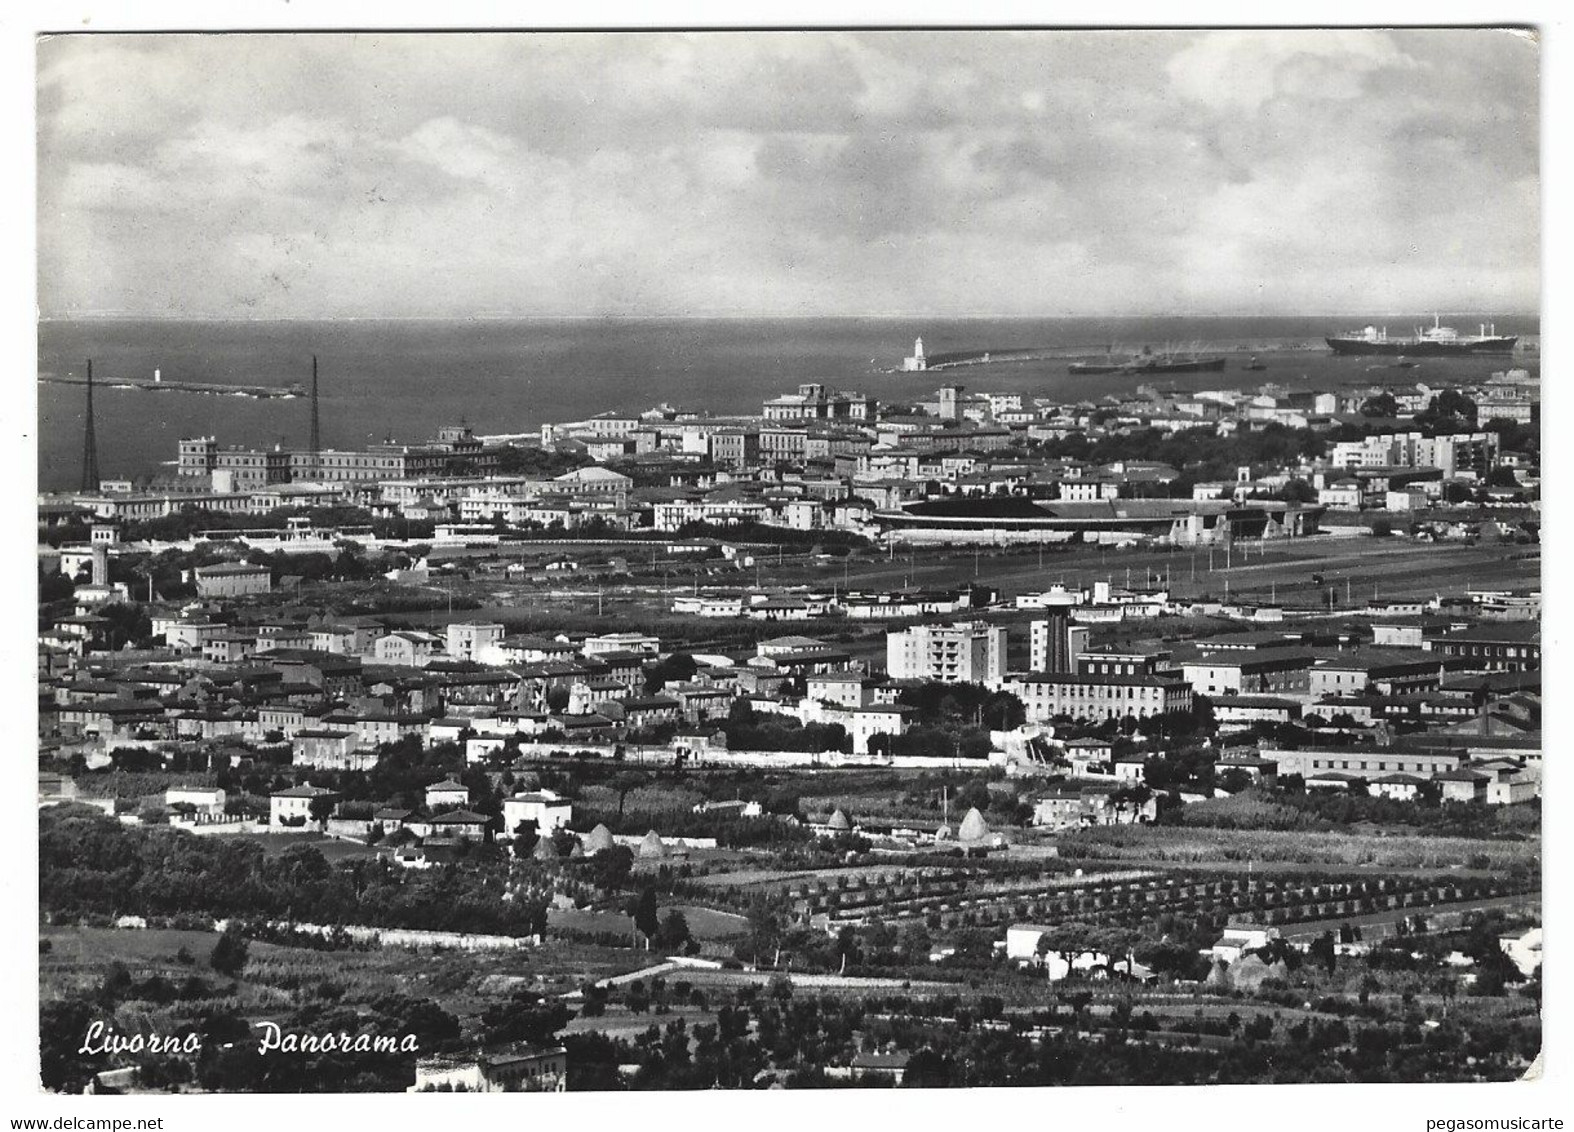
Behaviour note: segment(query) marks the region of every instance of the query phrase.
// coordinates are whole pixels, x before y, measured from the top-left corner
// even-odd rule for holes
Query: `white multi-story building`
[[[594,656],[615,652],[633,652],[651,656],[659,655],[661,642],[658,636],[636,632],[620,632],[585,638],[580,651],[587,656]]]
[[[1418,432],[1371,435],[1361,440],[1335,443],[1329,455],[1330,462],[1335,468],[1434,467],[1441,469],[1446,479],[1462,472],[1474,472],[1482,476],[1493,467],[1499,447],[1498,434],[1489,432],[1463,433],[1428,438]]]
[[[448,625],[446,631],[446,651],[451,658],[466,660],[479,660],[487,656],[502,640],[505,634],[505,627],[499,623],[471,622],[461,622]]]
[[[1119,719],[1128,716],[1140,718],[1192,709],[1192,688],[1182,679],[1152,675],[1106,675],[1037,673],[1011,675],[1003,689],[1015,695],[1024,703],[1027,721],[1031,723],[1049,722],[1060,716],[1081,720]]]
[[[1007,629],[982,622],[968,621],[944,625],[922,625],[887,634],[887,670],[891,678],[924,680],[950,683],[978,683],[996,687],[1005,673]]]

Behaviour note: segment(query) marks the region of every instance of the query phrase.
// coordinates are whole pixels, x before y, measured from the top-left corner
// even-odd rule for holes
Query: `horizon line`
[[[1199,311],[1086,314],[1055,313],[1051,314],[876,312],[855,314],[759,314],[755,313],[653,314],[604,313],[598,314],[524,314],[502,313],[409,315],[284,315],[264,317],[201,313],[173,315],[169,314],[122,312],[88,312],[38,316],[37,325],[54,323],[136,321],[261,323],[330,322],[494,322],[565,321],[815,321],[924,320],[936,321],[1121,319],[1214,318],[1280,319],[1299,318],[1403,318],[1489,316],[1540,320],[1542,311],[1490,310],[1463,308],[1453,310],[1397,311],[1377,312],[1358,310],[1275,313],[1236,311]]]

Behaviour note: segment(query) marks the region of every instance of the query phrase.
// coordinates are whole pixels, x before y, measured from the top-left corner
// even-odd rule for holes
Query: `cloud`
[[[393,144],[393,150],[414,160],[427,163],[457,178],[474,180],[487,178],[497,173],[517,148],[512,140],[484,127],[467,125],[449,117],[427,121],[410,135]]]
[[[1179,94],[1206,107],[1231,111],[1254,111],[1274,97],[1341,102],[1361,97],[1366,76],[1377,71],[1411,70],[1421,66],[1384,33],[1362,30],[1311,29],[1290,34],[1280,31],[1222,31],[1205,33],[1171,59],[1166,68]]]
[[[1524,39],[1487,31],[866,33],[523,35],[112,36],[48,38],[39,47],[40,293],[48,315],[104,310],[252,316],[909,312],[1023,314],[1459,306],[1466,291],[1499,308],[1536,306],[1539,185],[1536,52]]]

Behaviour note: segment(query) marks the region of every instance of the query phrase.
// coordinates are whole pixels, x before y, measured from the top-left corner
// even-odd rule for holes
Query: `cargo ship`
[[[1138,374],[1219,372],[1224,370],[1227,360],[1222,356],[1206,357],[1196,353],[1186,354],[1170,351],[1156,355],[1146,346],[1141,355],[1137,356],[1127,368],[1128,372]]]
[[[1463,336],[1454,328],[1441,326],[1439,317],[1435,315],[1433,328],[1417,328],[1413,337],[1389,338],[1386,328],[1367,326],[1361,331],[1324,339],[1335,354],[1358,355],[1438,356],[1512,353],[1518,340],[1517,336],[1497,336],[1494,325],[1482,324],[1477,336]]]
[[[1218,372],[1225,368],[1224,357],[1205,357],[1195,354],[1182,354],[1168,350],[1161,354],[1155,354],[1150,347],[1144,347],[1143,351],[1126,361],[1117,360],[1112,352],[1100,360],[1086,360],[1070,363],[1067,372],[1076,375]]]

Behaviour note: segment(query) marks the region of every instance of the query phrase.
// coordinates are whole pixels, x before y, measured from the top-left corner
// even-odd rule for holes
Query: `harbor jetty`
[[[260,399],[280,399],[304,396],[306,391],[299,383],[281,386],[187,381],[183,380],[164,380],[156,372],[153,378],[120,377],[95,382],[98,389],[132,389],[144,391],[246,397]],[[39,376],[40,383],[48,383],[86,386],[87,382],[85,378],[72,375]]]

